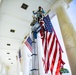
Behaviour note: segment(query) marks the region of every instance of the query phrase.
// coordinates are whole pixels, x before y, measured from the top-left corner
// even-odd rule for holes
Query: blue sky
[[[76,31],[76,0],[74,0],[68,5],[70,6],[67,10],[67,12],[70,18],[73,25]]]

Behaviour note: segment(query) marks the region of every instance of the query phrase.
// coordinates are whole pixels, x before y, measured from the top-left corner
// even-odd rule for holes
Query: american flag
[[[25,42],[25,44],[32,53],[32,39],[29,37],[28,37]]]
[[[20,64],[21,62],[21,50],[18,51],[19,58]]]
[[[49,69],[52,75],[59,75],[61,66],[62,65],[65,63],[62,61],[62,49],[60,45],[55,32],[50,20],[49,15],[48,15],[42,19],[44,20],[39,22],[41,23],[40,24],[41,28],[40,32],[42,39],[42,43],[44,51],[44,56],[43,61],[44,63],[45,73],[48,73]]]

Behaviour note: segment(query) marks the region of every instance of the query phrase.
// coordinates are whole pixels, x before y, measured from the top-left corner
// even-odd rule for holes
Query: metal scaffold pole
[[[40,6],[39,5],[38,10],[37,12],[33,11],[33,20],[31,24],[30,24],[32,27],[32,34],[33,38],[32,49],[33,47],[32,52],[32,56],[31,54],[32,58],[32,69],[31,72],[32,70],[32,75],[39,75],[39,64],[38,55],[37,42],[37,34],[40,30],[41,28],[39,24],[40,19],[43,17],[45,12],[44,11],[42,7]]]
[[[32,36],[33,40],[32,45],[32,56],[31,54],[32,58],[32,70],[31,68],[32,75],[39,75],[39,67],[38,54],[37,41],[37,30],[36,26],[34,27],[33,25],[32,30]],[[36,24],[35,23],[35,25],[36,25]]]

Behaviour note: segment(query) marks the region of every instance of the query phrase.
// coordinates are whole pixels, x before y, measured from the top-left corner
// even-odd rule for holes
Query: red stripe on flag
[[[55,75],[59,75],[61,66],[61,60],[62,54],[61,56],[61,51],[59,51],[59,55],[60,53],[59,58],[56,71]]]

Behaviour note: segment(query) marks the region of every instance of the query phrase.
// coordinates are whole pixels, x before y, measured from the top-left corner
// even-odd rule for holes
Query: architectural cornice
[[[57,8],[61,6],[65,8],[68,8],[69,6],[68,2],[64,0],[57,0],[51,7],[51,11],[55,11]]]
[[[49,12],[51,16],[51,19],[55,14],[55,12],[58,7],[62,7],[66,9],[69,8],[69,3],[73,0],[56,0],[52,6],[51,7]]]

